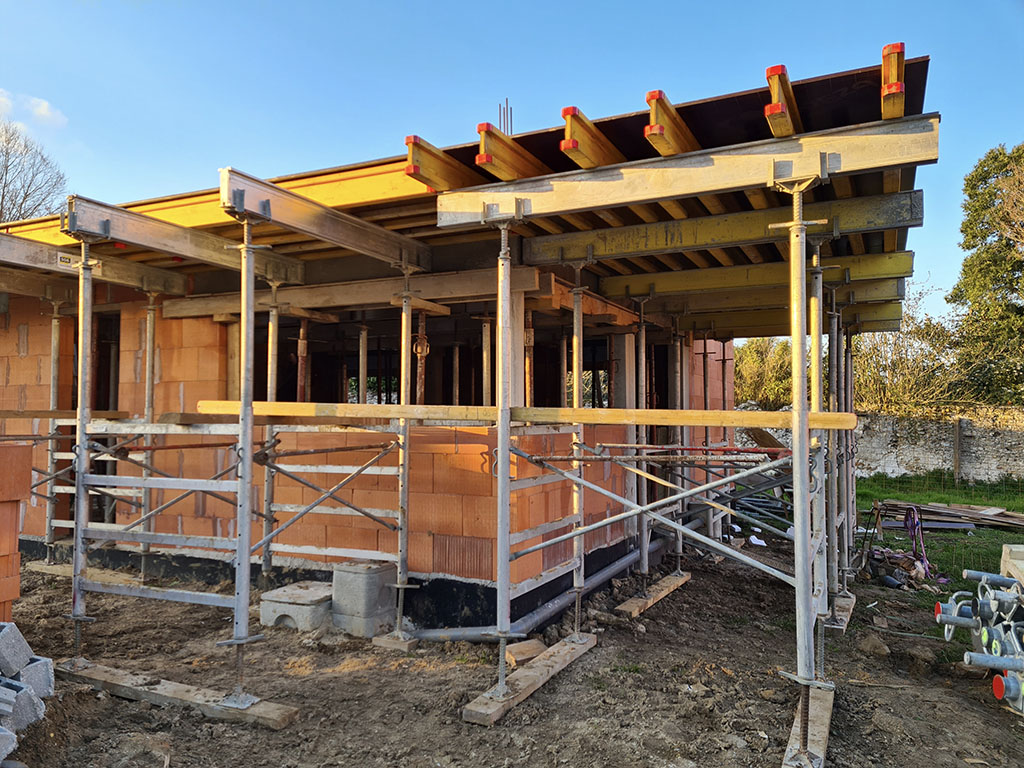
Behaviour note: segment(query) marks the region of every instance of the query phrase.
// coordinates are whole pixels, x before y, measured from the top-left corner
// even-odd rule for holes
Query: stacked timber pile
[[[0,622],[0,761],[17,748],[17,734],[44,717],[46,708],[42,700],[54,694],[54,672],[52,659],[35,656],[30,647],[15,624],[10,622]]]
[[[915,509],[921,522],[931,522],[953,524],[947,527],[967,527],[979,526],[1009,528],[1013,529],[1024,528],[1024,515],[1009,511],[1001,507],[988,507],[972,505],[951,505],[936,503],[918,504],[888,499],[875,503],[876,513],[881,517],[890,517],[904,519],[908,513]]]

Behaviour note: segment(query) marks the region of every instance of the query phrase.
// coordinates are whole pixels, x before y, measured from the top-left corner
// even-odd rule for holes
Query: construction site
[[[959,593],[874,653],[862,639],[872,611],[911,598],[859,583],[853,338],[900,328],[906,281],[916,269],[907,234],[924,223],[924,192],[914,183],[917,167],[939,162],[939,114],[924,111],[929,60],[893,43],[864,68],[791,80],[786,66],[768,66],[763,87],[682,104],[655,90],[636,113],[600,117],[570,105],[544,130],[514,134],[508,112],[465,144],[441,148],[414,134],[390,158],[267,179],[230,167],[210,170],[211,188],[120,205],[72,194],[61,214],[0,225],[0,451],[9,469],[0,485],[0,620],[18,625],[35,658],[51,658],[57,683],[41,720],[19,731],[16,758],[31,766],[364,765],[943,766],[1020,764],[1021,691],[1020,584],[1012,575],[977,574],[983,606]],[[777,412],[735,409],[733,340],[770,336],[791,339],[792,407]],[[976,647],[975,667],[1002,671],[1002,707],[968,675],[952,676],[920,633],[937,622],[978,632],[998,626],[1006,651]]]

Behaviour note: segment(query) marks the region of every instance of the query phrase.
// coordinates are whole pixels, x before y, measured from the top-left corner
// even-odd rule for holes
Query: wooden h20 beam
[[[608,277],[600,279],[600,293],[608,297],[649,295],[653,291],[655,295],[691,293],[697,291],[726,290],[740,286],[750,289],[788,285],[787,267],[786,263],[773,263],[701,270],[692,270]],[[828,258],[820,260],[825,282],[844,283],[848,281],[891,279],[911,276],[913,269],[913,252],[904,252]]]
[[[562,424],[575,423],[598,425],[639,424],[666,426],[687,425],[691,426],[791,428],[792,417],[789,412],[762,412],[752,411],[586,408],[533,408],[513,407],[510,414],[513,421]],[[276,418],[386,419],[417,419],[426,421],[463,422],[495,422],[498,410],[495,406],[451,406],[435,405],[413,406],[328,403],[253,402],[254,415]],[[810,414],[810,428],[815,429],[853,430],[857,423],[856,414],[847,412],[816,412]],[[236,415],[239,410],[239,401],[198,401],[198,413],[212,415]]]
[[[789,306],[788,286],[754,287],[744,284],[739,284],[733,288],[720,290],[697,290],[673,294],[657,295],[644,304],[648,312],[679,313],[699,313],[728,312],[761,309],[783,309]],[[905,299],[905,278],[896,278],[850,282],[836,287],[836,300],[841,305],[897,302]]]
[[[172,295],[184,295],[187,291],[187,278],[183,275],[167,270],[150,267],[114,257],[100,256],[92,271],[93,278],[101,281],[133,288],[144,291]],[[77,277],[81,256],[78,250],[65,250],[24,238],[0,233],[0,263],[33,269],[50,271]]]
[[[764,114],[773,136],[777,138],[785,137],[803,132],[803,125],[789,78],[787,68],[783,65],[777,65],[766,69],[766,76],[772,100],[764,109]]]
[[[220,170],[220,197],[222,207],[235,217],[250,216],[377,259],[399,268],[405,263],[416,269],[429,270],[430,247],[418,241],[333,209],[284,188],[229,167]]]
[[[0,268],[0,292],[41,299],[53,302],[57,304],[74,304],[77,300],[77,285],[74,281],[61,278],[46,276],[23,269]]]
[[[451,227],[525,217],[562,215],[578,211],[762,187],[781,180],[840,174],[850,174],[936,162],[938,155],[938,115],[934,114],[833,129],[784,139],[775,139],[679,155],[559,174],[441,194],[438,198],[438,227]]]
[[[524,241],[524,262],[532,265],[664,254],[762,243],[779,239],[781,230],[770,228],[774,224],[786,222],[791,218],[791,209],[782,207],[753,211],[600,230],[529,238]],[[829,224],[808,227],[809,235],[847,234],[882,230],[888,228],[919,226],[923,223],[923,192],[914,191],[886,195],[808,204],[804,211],[808,218],[828,220]]]
[[[155,251],[185,258],[239,272],[242,266],[238,243],[215,235],[174,224],[118,207],[78,196],[69,196],[67,213],[62,224],[62,232],[80,239],[116,241]],[[268,280],[286,283],[304,283],[304,269],[301,261],[260,250],[255,252],[256,274]]]

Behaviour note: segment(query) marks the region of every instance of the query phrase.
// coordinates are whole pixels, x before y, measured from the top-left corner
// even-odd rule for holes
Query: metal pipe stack
[[[1014,578],[978,571],[964,570],[963,578],[978,582],[976,593],[965,591],[954,593],[946,603],[935,603],[935,621],[945,627],[945,637],[948,642],[958,628],[969,630],[974,650],[964,653],[964,664],[997,671],[992,683],[994,696],[1016,712],[1024,714],[1024,586]]]

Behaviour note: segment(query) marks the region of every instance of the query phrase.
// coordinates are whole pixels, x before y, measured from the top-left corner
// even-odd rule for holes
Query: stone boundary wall
[[[960,479],[967,481],[996,481],[1005,476],[1024,477],[1024,425],[993,419],[975,420],[965,418],[931,419],[912,417],[898,417],[881,414],[858,414],[856,472],[859,478],[881,473],[892,477],[921,474],[936,470],[957,472]],[[956,434],[959,420],[959,440]]]

